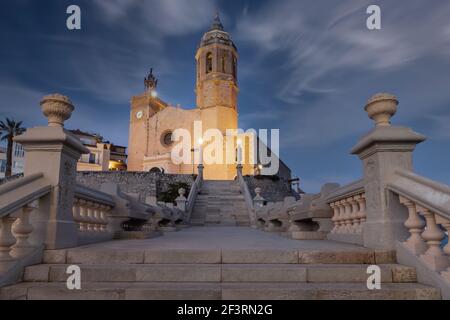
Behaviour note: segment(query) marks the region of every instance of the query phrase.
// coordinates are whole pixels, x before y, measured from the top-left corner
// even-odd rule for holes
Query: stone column
[[[48,120],[48,127],[37,127],[29,129],[22,135],[15,138],[15,142],[23,145],[25,152],[25,176],[36,173],[43,173],[45,177],[53,186],[50,196],[43,199],[43,205],[37,214],[32,217],[37,225],[37,233],[48,249],[59,249],[77,246],[77,227],[73,220],[72,210],[74,198],[74,189],[76,180],[77,162],[82,154],[90,153],[88,149],[84,147],[80,140],[64,129],[64,122],[70,118],[74,108],[69,98],[58,94],[45,96],[41,102],[42,111]]]
[[[352,154],[358,155],[363,162],[364,174],[364,183],[366,194],[367,220],[364,224],[363,231],[364,245],[369,248],[394,250],[396,240],[403,241],[408,238],[408,233],[404,225],[408,215],[406,208],[401,205],[397,196],[386,190],[386,186],[397,169],[413,170],[412,155],[416,145],[426,140],[424,136],[414,132],[409,128],[404,127],[392,126],[390,122],[391,117],[395,114],[399,103],[396,97],[390,94],[381,93],[370,98],[365,108],[369,116],[376,123],[375,128],[362,138],[352,150]]]

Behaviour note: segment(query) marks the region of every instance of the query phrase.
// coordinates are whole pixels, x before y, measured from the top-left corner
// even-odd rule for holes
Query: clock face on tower
[[[136,113],[136,117],[137,119],[141,119],[143,116],[143,111],[140,111]]]

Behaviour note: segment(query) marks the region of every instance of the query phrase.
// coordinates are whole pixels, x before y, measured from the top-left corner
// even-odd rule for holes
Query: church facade
[[[174,146],[172,139],[174,130],[181,128],[189,131],[192,137],[196,136],[196,124],[201,123],[201,134],[210,129],[218,129],[225,137],[228,130],[238,130],[238,99],[239,89],[237,79],[239,56],[235,45],[229,33],[225,31],[218,14],[212,24],[210,30],[203,35],[195,57],[196,61],[196,109],[186,109],[169,105],[157,96],[156,89],[158,82],[152,71],[145,80],[145,92],[141,95],[132,98],[130,122],[128,171],[161,171],[171,174],[197,174],[197,165],[193,162],[189,163],[175,164],[172,160],[171,154]],[[226,142],[222,143],[224,158],[236,158],[238,144],[243,144],[243,175],[254,175],[258,170],[258,164],[251,160],[250,150],[254,150],[255,139],[246,134],[240,134],[235,140],[231,149]],[[232,162],[205,164],[204,173],[204,178],[210,180],[233,180],[236,176],[236,161]],[[196,159],[196,153],[204,149],[193,138],[191,148],[192,160]]]

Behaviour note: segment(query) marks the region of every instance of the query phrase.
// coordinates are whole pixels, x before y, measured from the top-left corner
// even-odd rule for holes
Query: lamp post
[[[201,137],[198,141],[199,149],[199,159],[198,172],[199,176],[203,177],[203,171],[204,167],[203,162],[203,144],[204,142],[202,138]]]
[[[243,140],[239,139],[237,141],[237,163],[238,165],[242,165],[243,156],[242,153],[242,141]]]

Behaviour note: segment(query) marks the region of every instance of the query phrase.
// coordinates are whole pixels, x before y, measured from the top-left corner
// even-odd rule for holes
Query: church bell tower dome
[[[228,46],[232,46],[236,50],[237,50],[235,46],[229,33],[224,31],[224,27],[221,21],[219,13],[217,13],[215,18],[211,26],[209,31],[204,34],[201,40],[200,47],[204,47],[213,44],[220,44]]]

